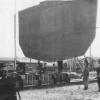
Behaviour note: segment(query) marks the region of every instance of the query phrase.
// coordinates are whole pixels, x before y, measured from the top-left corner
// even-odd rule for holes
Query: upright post
[[[91,52],[92,54],[91,49],[91,44],[90,47],[90,59],[91,57]]]
[[[17,61],[16,56],[16,0],[15,0],[14,4],[15,2],[15,8],[14,21],[14,68],[16,71],[16,59]]]

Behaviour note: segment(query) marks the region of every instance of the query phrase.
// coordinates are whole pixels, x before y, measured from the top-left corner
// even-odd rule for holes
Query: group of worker
[[[17,100],[16,92],[18,92],[18,88],[16,86],[16,76],[12,75],[8,76],[10,75],[7,76],[6,71],[2,69],[5,67],[0,67],[0,100]],[[83,78],[84,90],[87,90],[88,89],[88,85],[89,73],[89,63],[87,59],[85,57],[84,64],[84,68],[82,76]],[[98,85],[98,90],[100,93],[100,67],[98,67],[96,71],[97,71],[97,78],[96,76]],[[20,94],[19,97],[20,99]]]

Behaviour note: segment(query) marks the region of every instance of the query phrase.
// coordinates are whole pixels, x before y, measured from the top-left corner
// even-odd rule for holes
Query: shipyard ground
[[[98,87],[96,82],[92,82],[94,83],[89,83],[89,89],[87,90],[82,89],[84,88],[82,84],[76,85],[69,85],[57,87],[50,88],[48,87],[49,88],[35,89],[31,89],[20,91],[21,99],[22,100],[100,100],[100,92],[98,92]]]

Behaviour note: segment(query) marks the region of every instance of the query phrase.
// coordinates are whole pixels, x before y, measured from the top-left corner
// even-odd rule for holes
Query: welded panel
[[[40,5],[29,8],[25,10],[19,12],[19,41],[22,49],[25,55],[26,56],[34,59],[48,61],[55,61],[67,59],[67,58],[72,57],[80,56],[84,54],[92,42],[95,36],[96,22],[97,2],[97,0],[74,0],[70,1],[47,1],[40,3]]]

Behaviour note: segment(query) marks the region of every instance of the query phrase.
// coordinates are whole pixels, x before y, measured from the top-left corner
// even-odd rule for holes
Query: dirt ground
[[[93,83],[89,84],[89,89],[87,90],[83,90],[84,86],[83,88],[83,85],[75,85],[69,86],[59,87],[51,88],[43,89],[27,90],[21,91],[20,93],[22,100],[100,100],[100,92],[98,92],[98,88],[97,83]]]

